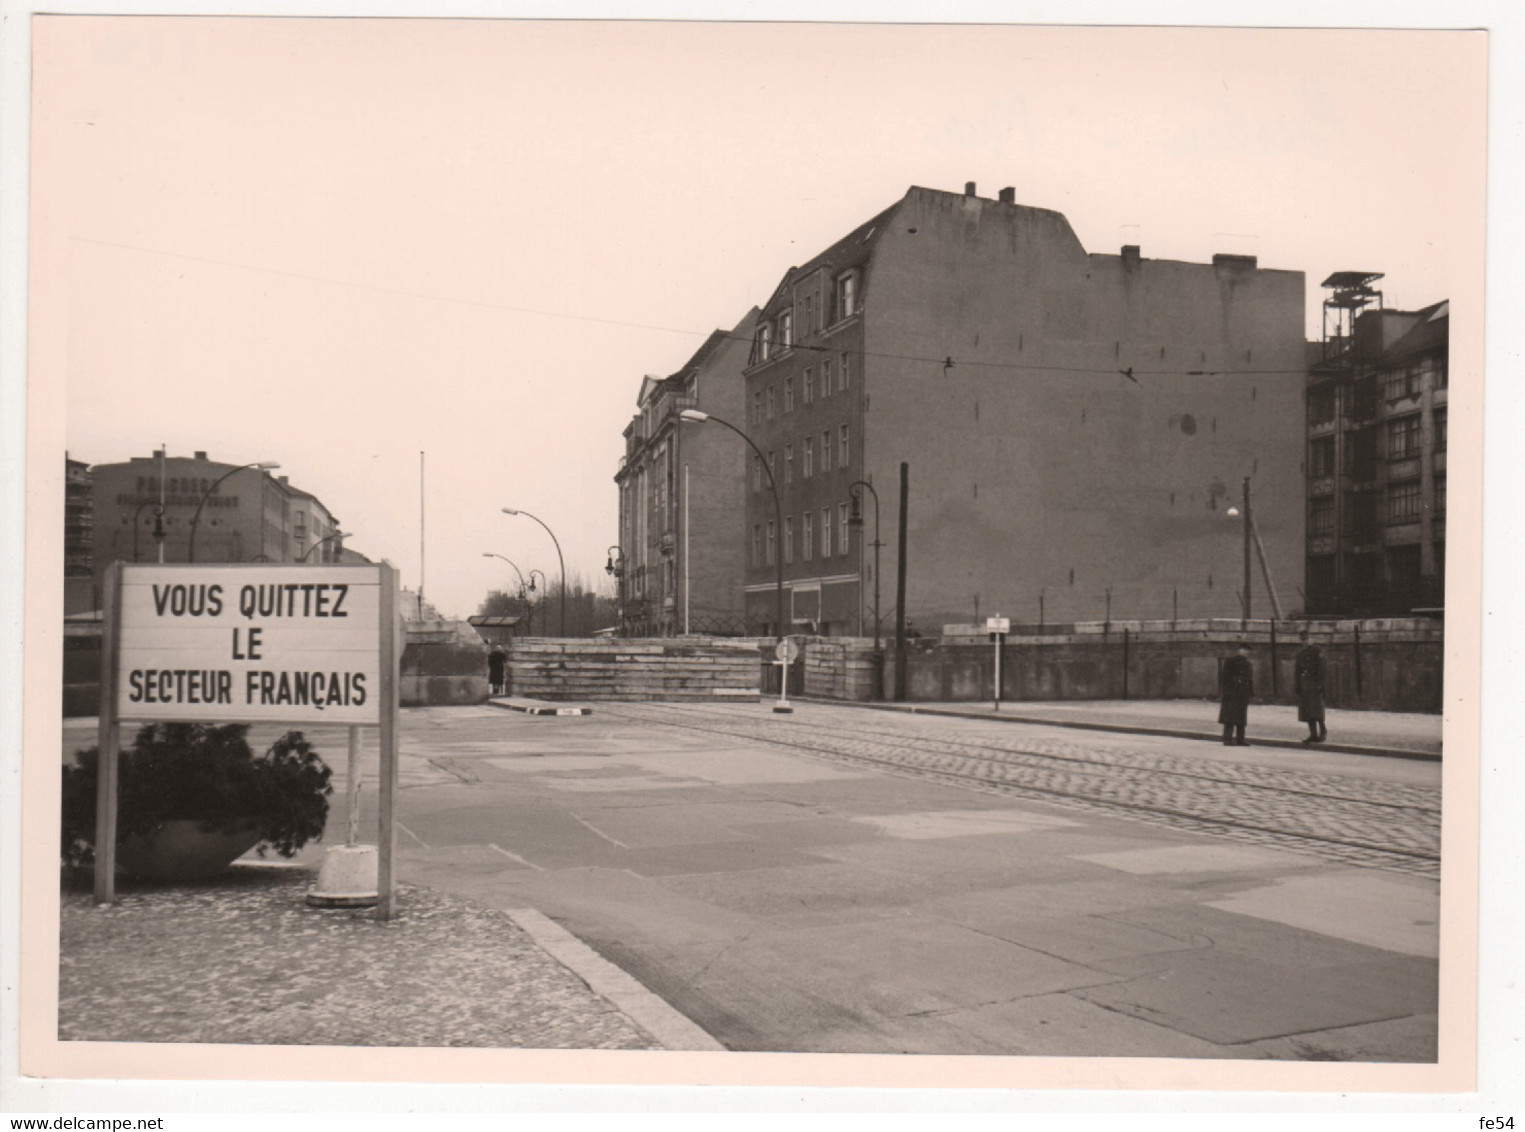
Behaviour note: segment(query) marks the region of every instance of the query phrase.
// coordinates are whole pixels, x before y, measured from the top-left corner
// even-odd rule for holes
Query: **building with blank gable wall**
[[[1015,203],[1015,189],[982,199],[971,182],[963,194],[913,187],[898,201],[801,266],[789,270],[760,311],[743,379],[745,429],[771,464],[783,503],[780,526],[760,461],[747,451],[743,535],[747,629],[773,635],[777,557],[784,561],[788,632],[872,633],[874,508],[865,497],[863,526],[850,522],[853,481],[869,481],[879,494],[884,625],[893,626],[900,464],[909,464],[906,617],[921,632],[998,613],[1027,622],[1242,616],[1244,536],[1237,513],[1247,477],[1268,572],[1288,613],[1300,608],[1304,556],[1304,277],[1300,271],[1261,269],[1253,256],[1217,255],[1208,264],[1146,259],[1135,245],[1114,254],[1088,253],[1060,212]],[[1259,566],[1251,593],[1253,616],[1271,615]]]

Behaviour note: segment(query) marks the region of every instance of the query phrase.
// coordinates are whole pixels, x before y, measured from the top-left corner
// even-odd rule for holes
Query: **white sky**
[[[34,249],[64,256],[67,312],[67,446],[72,457],[100,464],[167,448],[233,463],[269,459],[338,515],[356,550],[397,563],[406,586],[420,582],[419,452],[427,452],[425,592],[446,614],[468,615],[508,571],[489,551],[555,576],[556,552],[538,525],[499,513],[505,504],[534,512],[559,535],[569,570],[601,582],[606,548],[617,539],[614,473],[641,376],[675,371],[714,327],[730,327],[798,264],[917,184],[956,191],[973,179],[986,197],[1015,184],[1018,202],[1063,210],[1089,251],[1141,243],[1144,256],[1204,261],[1216,251],[1256,253],[1262,266],[1306,271],[1310,334],[1318,334],[1320,282],[1331,270],[1381,270],[1389,305],[1416,307],[1444,298],[1477,257],[1455,207],[1482,122],[1456,113],[1478,78],[1477,36],[1466,33],[1239,31],[805,25],[556,24],[497,21],[180,19],[60,19],[36,28],[34,162],[40,214]]]

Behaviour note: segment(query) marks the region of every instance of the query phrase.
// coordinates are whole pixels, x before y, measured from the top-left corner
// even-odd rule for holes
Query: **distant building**
[[[626,636],[669,636],[683,633],[736,634],[743,633],[744,535],[746,510],[744,440],[724,427],[682,422],[680,412],[694,408],[741,426],[745,411],[743,373],[749,353],[755,315],[752,311],[731,332],[715,331],[680,370],[666,378],[645,377],[637,398],[637,413],[624,431],[625,453],[615,477],[619,492],[619,550],[610,561],[616,570],[619,631]]]
[[[1439,611],[1444,603],[1449,304],[1446,300],[1416,311],[1382,309],[1382,295],[1371,286],[1383,276],[1368,272],[1339,272],[1326,279],[1325,340],[1315,345],[1308,379],[1306,600],[1311,613],[1346,616],[1406,615],[1417,610]]]
[[[93,580],[92,562],[94,517],[92,477],[87,463],[69,458],[66,452],[64,543],[65,615],[98,609],[98,602]]]
[[[120,463],[95,465],[91,470],[94,485],[93,568],[97,585],[111,561],[150,562],[163,562],[347,562],[337,519],[313,494],[292,486],[286,476],[272,476],[268,471],[218,463],[199,451],[189,458],[157,454]]]
[[[906,613],[921,632],[998,613],[1027,622],[1242,615],[1242,527],[1228,512],[1250,477],[1255,520],[1273,582],[1292,608],[1304,563],[1304,280],[1302,272],[1259,268],[1254,256],[1216,255],[1210,264],[1145,259],[1136,245],[1111,255],[1087,252],[1062,214],[1016,203],[1013,188],[986,200],[969,184],[963,194],[917,188],[784,276],[761,308],[745,373],[743,426],[773,470],[783,504],[779,523],[761,462],[747,452],[743,542],[747,626],[752,633],[775,633],[776,568],[783,556],[787,630],[852,635],[872,630],[874,509],[865,497],[863,526],[851,522],[854,481],[872,483],[880,502],[883,623],[894,624],[900,464],[909,465]],[[1252,615],[1272,612],[1257,568]]]

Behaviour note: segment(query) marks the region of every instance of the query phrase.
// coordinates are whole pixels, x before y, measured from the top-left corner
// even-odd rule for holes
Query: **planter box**
[[[261,840],[257,823],[249,821],[229,831],[216,828],[205,830],[200,820],[173,820],[164,822],[151,837],[137,836],[125,839],[118,848],[117,861],[120,868],[129,875],[138,879],[175,881],[204,879],[222,873],[235,860],[254,847]]]

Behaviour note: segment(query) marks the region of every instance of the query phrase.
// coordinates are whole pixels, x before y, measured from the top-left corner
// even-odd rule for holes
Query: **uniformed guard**
[[[1295,690],[1298,702],[1298,719],[1308,725],[1310,735],[1302,741],[1307,746],[1327,739],[1325,723],[1325,664],[1322,650],[1311,642],[1309,629],[1303,628],[1299,635],[1302,646],[1296,655],[1294,668]]]
[[[1219,721],[1223,726],[1223,745],[1249,746],[1245,738],[1248,706],[1253,692],[1253,669],[1249,656],[1249,645],[1241,641],[1235,654],[1224,661],[1221,671],[1221,693]]]

